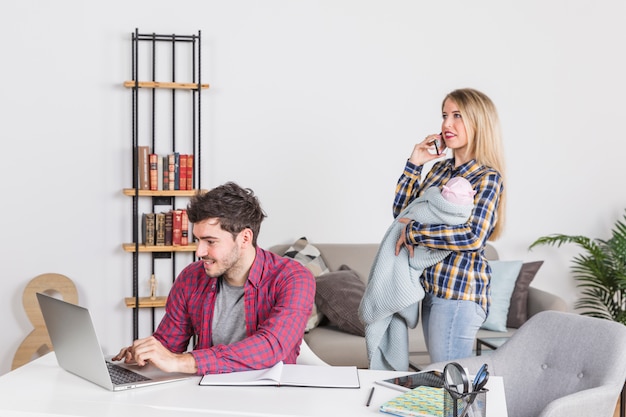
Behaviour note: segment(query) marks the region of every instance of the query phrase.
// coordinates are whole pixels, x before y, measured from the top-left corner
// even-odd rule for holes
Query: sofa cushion
[[[510,302],[512,296],[516,281],[522,266],[523,261],[489,261],[492,270],[491,285],[491,302],[488,316],[481,327],[490,330],[503,332],[507,331],[506,327]]]
[[[285,252],[283,256],[291,258],[299,262],[308,269],[309,269],[316,278],[321,275],[330,272],[319,250],[313,245],[309,243],[306,237],[302,237],[292,244]],[[312,308],[312,312],[307,322],[305,332],[307,332],[314,328],[320,323],[322,316],[319,312],[317,306],[314,304]]]
[[[315,246],[308,242],[307,237],[302,237],[292,244],[286,251],[283,256],[292,258],[298,261],[311,271],[314,276],[316,277],[325,273],[329,272],[329,271],[319,250]]]
[[[512,328],[518,328],[528,320],[528,289],[530,284],[536,275],[543,263],[543,261],[536,261],[523,264],[516,280],[514,289],[511,297],[507,320],[507,327]]]
[[[326,273],[316,278],[317,286],[315,301],[319,311],[326,317],[332,325],[343,331],[356,335],[365,336],[364,326],[361,322],[358,316],[358,309],[365,290],[365,284],[353,270],[343,264],[338,271]]]

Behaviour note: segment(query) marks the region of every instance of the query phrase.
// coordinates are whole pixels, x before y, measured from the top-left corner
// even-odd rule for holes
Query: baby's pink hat
[[[469,205],[473,204],[473,197],[476,193],[476,191],[472,189],[471,183],[463,177],[454,177],[447,182],[442,188],[442,196],[448,201],[455,204],[465,205]]]

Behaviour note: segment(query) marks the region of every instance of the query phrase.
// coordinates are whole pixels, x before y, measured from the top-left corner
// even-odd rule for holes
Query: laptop
[[[36,293],[37,297],[44,319],[59,365],[67,371],[112,391],[118,391],[187,379],[194,376],[190,374],[170,373],[159,370],[156,366],[149,364],[142,367],[111,361],[104,356],[89,312],[86,308],[52,297],[42,293]]]

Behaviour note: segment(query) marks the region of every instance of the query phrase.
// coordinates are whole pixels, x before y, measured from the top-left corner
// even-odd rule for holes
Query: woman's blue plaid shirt
[[[414,220],[406,230],[406,240],[414,245],[420,245],[434,249],[448,250],[453,252],[441,262],[424,270],[422,277],[422,283],[426,292],[441,298],[476,301],[488,313],[490,301],[490,284],[491,269],[484,255],[484,248],[497,220],[497,209],[504,185],[502,176],[494,169],[480,165],[473,160],[455,168],[453,159],[447,159],[435,163],[424,179],[420,182],[423,166],[417,166],[408,161],[397,184],[393,208],[394,218],[413,200],[418,197],[428,188],[434,186],[441,188],[448,180],[455,176],[462,176],[468,180],[476,192],[473,211],[467,223],[459,225],[438,225],[422,224]]]

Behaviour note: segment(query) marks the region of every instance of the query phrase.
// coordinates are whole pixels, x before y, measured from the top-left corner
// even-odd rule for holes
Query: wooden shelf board
[[[134,81],[124,81],[124,87],[130,88],[134,88],[137,84],[139,88],[154,88],[173,89],[177,89],[198,90],[198,83],[163,82],[151,81],[138,81],[137,83]],[[201,84],[200,89],[209,89],[209,84]]]
[[[198,190],[192,190],[138,190],[138,195],[143,197],[150,196],[172,196],[191,197],[199,193],[204,193],[207,191],[202,189]],[[124,195],[129,196],[135,196],[135,188],[124,188],[123,191]]]
[[[164,307],[166,303],[167,297],[165,296],[159,296],[154,298],[148,297],[139,297],[139,308]],[[135,297],[126,297],[125,300],[126,307],[130,308],[134,308],[136,304],[136,300]]]
[[[197,242],[193,242],[185,246],[149,246],[141,244],[139,246],[139,252],[195,252],[197,248]],[[133,243],[126,243],[122,244],[124,251],[129,252],[135,252],[137,246]]]

